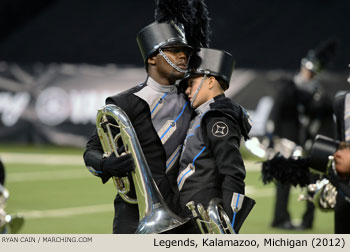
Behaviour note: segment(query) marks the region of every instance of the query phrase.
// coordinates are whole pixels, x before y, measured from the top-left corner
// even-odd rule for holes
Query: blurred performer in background
[[[7,194],[7,191],[4,186],[5,178],[5,168],[0,158],[0,234],[4,234],[8,232],[7,229],[6,220],[5,218],[7,214],[5,212],[4,207],[5,209],[5,204],[7,197],[7,195],[5,198],[5,194]]]
[[[5,168],[0,158],[0,234],[9,234],[7,233],[14,234],[19,232],[19,231],[22,227],[24,223],[24,219],[23,217],[16,214],[9,215],[5,210],[7,201],[9,197],[9,193],[7,189],[3,186],[5,186]]]
[[[192,121],[185,140],[180,162],[180,170],[177,180],[180,193],[180,202],[185,212],[187,202],[194,201],[195,206],[199,203],[207,208],[210,200],[217,197],[223,201],[223,207],[231,222],[236,216],[236,225],[232,225],[237,233],[243,221],[242,216],[248,214],[255,202],[244,196],[245,190],[244,180],[246,173],[244,164],[239,149],[242,136],[247,139],[251,127],[248,113],[239,105],[226,98],[224,92],[229,86],[231,76],[234,66],[234,60],[231,54],[224,51],[205,48],[201,48],[199,52],[191,57],[189,71],[179,85],[186,90],[191,106],[195,109],[196,115]],[[249,206],[242,210],[242,202]],[[187,231],[195,234],[198,230]],[[238,201],[241,205],[237,209]]]
[[[333,175],[330,179],[331,183],[336,186],[338,191],[335,208],[335,233],[350,233],[350,163],[350,92],[348,91],[335,97],[334,104],[334,113],[336,118],[337,140],[343,141],[340,145],[340,147],[334,155],[335,166],[337,174],[330,174]],[[350,84],[350,75],[348,81]]]
[[[273,137],[285,138],[292,141],[303,148],[307,152],[311,147],[315,135],[320,133],[330,136],[332,133],[332,103],[330,98],[325,92],[318,81],[315,78],[318,73],[327,66],[334,54],[338,43],[334,40],[329,40],[322,43],[314,50],[309,50],[306,57],[301,60],[300,71],[292,78],[287,78],[283,80],[278,90],[274,106],[270,115],[267,131],[271,139],[271,147],[273,148]],[[285,229],[293,229],[297,228],[291,223],[290,215],[287,208],[290,190],[290,185],[282,184],[278,183],[274,215],[272,225],[273,227]],[[312,228],[314,213],[314,205],[308,201],[306,212],[304,213],[301,225],[298,229],[305,229]]]
[[[137,42],[145,64],[146,71],[148,75],[146,81],[122,93],[106,98],[106,104],[115,104],[126,112],[134,128],[153,177],[161,193],[172,210],[176,212],[175,205],[177,205],[178,193],[176,182],[176,178],[178,171],[178,161],[189,124],[192,111],[185,95],[179,91],[175,84],[177,80],[182,79],[187,69],[187,65],[192,49],[187,40],[188,30],[196,28],[196,23],[190,23],[198,13],[194,13],[194,4],[200,5],[203,1],[185,1],[158,1],[155,16],[156,21],[142,29],[137,36]],[[107,182],[111,176],[120,177],[128,175],[132,190],[129,195],[135,199],[134,187],[129,173],[133,168],[133,161],[130,154],[122,156],[118,158],[113,154],[107,158],[103,158],[103,152],[98,135],[95,131],[88,142],[84,156],[86,166],[93,174],[101,178],[103,183]],[[115,214],[113,226],[113,233],[135,233],[139,220],[138,205],[126,203],[117,195],[114,203],[115,207]],[[199,32],[206,32],[205,28],[201,28]],[[196,36],[194,36],[191,41],[195,40]]]
[[[0,185],[4,185],[5,179],[5,169],[3,164],[0,158]]]

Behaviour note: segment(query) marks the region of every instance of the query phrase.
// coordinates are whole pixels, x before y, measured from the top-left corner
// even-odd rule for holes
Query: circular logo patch
[[[218,122],[217,122],[213,125],[212,130],[212,134],[217,137],[223,137],[227,135],[229,130],[228,131],[228,127],[224,122],[220,121]]]

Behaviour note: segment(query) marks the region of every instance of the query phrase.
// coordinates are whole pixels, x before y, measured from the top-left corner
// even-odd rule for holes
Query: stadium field
[[[104,185],[95,177],[88,172],[84,165],[82,157],[83,149],[46,146],[32,146],[0,145],[0,156],[5,165],[6,171],[6,182],[5,187],[10,191],[10,197],[7,203],[6,211],[9,215],[17,213],[25,217],[25,224],[19,233],[26,234],[108,234],[112,232],[113,205],[115,190],[112,180]],[[275,189],[273,185],[263,185],[260,179],[260,165],[254,160],[247,158],[245,162],[247,170],[246,186],[246,194],[256,200],[256,204],[239,233],[251,234],[278,233],[333,233],[333,213],[316,210],[313,229],[302,231],[289,231],[271,228],[270,223],[272,219]],[[293,222],[299,223],[306,204],[296,200],[301,192],[301,188],[292,188],[289,207]]]

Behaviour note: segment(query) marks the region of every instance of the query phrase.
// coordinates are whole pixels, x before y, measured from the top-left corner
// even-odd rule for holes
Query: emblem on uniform
[[[218,122],[217,122],[213,125],[212,130],[212,134],[217,137],[223,137],[227,135],[229,130],[227,125],[224,122],[220,121]]]

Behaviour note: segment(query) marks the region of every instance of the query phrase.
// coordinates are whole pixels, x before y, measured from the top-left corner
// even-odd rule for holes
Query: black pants
[[[290,189],[291,186],[286,184],[277,183],[276,190],[276,197],[274,214],[274,218],[271,226],[275,226],[287,221],[290,221],[290,215],[288,211],[288,203],[289,199]],[[310,228],[312,227],[314,216],[314,210],[315,208],[313,203],[308,201],[307,202],[307,208],[303,216],[302,223],[303,226]]]
[[[113,233],[116,234],[134,234],[138,226],[139,220],[138,204],[131,204],[127,203],[122,199],[118,196],[117,195],[114,201],[115,213],[115,214],[113,222]]]
[[[338,191],[337,198],[336,197],[335,216],[335,233],[338,234],[350,234],[350,203],[346,201],[344,197],[341,192]]]
[[[288,203],[290,190],[290,186],[285,184],[277,183],[276,188],[276,198],[275,203],[274,218],[272,224],[272,226],[278,225],[286,221],[290,221],[290,216],[288,210]]]

